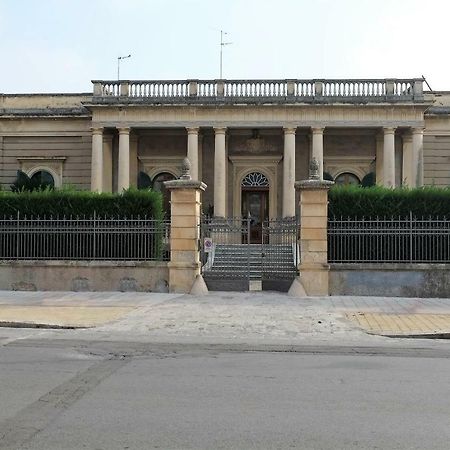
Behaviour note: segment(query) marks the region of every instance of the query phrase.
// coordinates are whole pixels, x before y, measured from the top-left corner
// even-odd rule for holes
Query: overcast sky
[[[147,0],[0,0],[0,93],[52,92],[91,92],[91,79],[117,79],[117,56],[131,53],[132,57],[121,64],[121,79],[152,79],[219,78],[220,28],[229,32],[227,39],[234,43],[224,48],[224,78],[351,78],[420,77],[423,73],[434,90],[450,90],[450,0]]]

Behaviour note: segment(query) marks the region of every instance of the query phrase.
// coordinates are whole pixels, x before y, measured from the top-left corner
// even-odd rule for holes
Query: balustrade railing
[[[329,102],[338,101],[358,101],[365,98],[371,101],[410,101],[423,99],[423,79],[367,79],[341,80],[333,79],[331,80],[169,80],[103,81],[94,81],[94,99],[118,98],[122,100],[130,101],[141,99],[168,102],[176,100],[209,102],[220,101],[282,101],[299,102],[320,100]]]
[[[323,82],[323,96],[334,97],[363,97],[386,96],[386,82],[378,80],[328,80]]]

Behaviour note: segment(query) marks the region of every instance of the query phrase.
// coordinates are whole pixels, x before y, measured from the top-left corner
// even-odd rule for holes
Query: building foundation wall
[[[75,261],[46,261],[0,261],[0,290],[35,291],[105,291],[168,292],[168,273],[167,262],[126,262],[94,261],[87,262]]]
[[[450,264],[396,264],[390,263],[388,264],[330,264],[329,283],[330,295],[386,296],[393,297],[450,298]]]

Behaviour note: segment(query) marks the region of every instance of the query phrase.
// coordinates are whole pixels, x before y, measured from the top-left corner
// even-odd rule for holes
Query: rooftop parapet
[[[220,103],[239,103],[250,104],[273,103],[367,103],[420,102],[424,101],[422,77],[410,79],[360,79],[298,80],[294,79],[276,80],[131,80],[112,81],[108,80],[93,80],[93,103],[191,103],[209,104]]]

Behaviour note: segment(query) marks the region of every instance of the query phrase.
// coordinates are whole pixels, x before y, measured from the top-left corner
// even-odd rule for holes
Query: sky
[[[92,92],[92,79],[117,80],[117,57],[132,54],[131,58],[121,61],[121,79],[219,79],[220,29],[229,33],[224,38],[233,43],[223,48],[223,77],[227,79],[312,78],[408,78],[425,76],[433,90],[450,90],[450,0],[442,0],[121,0],[0,0],[0,93]]]

